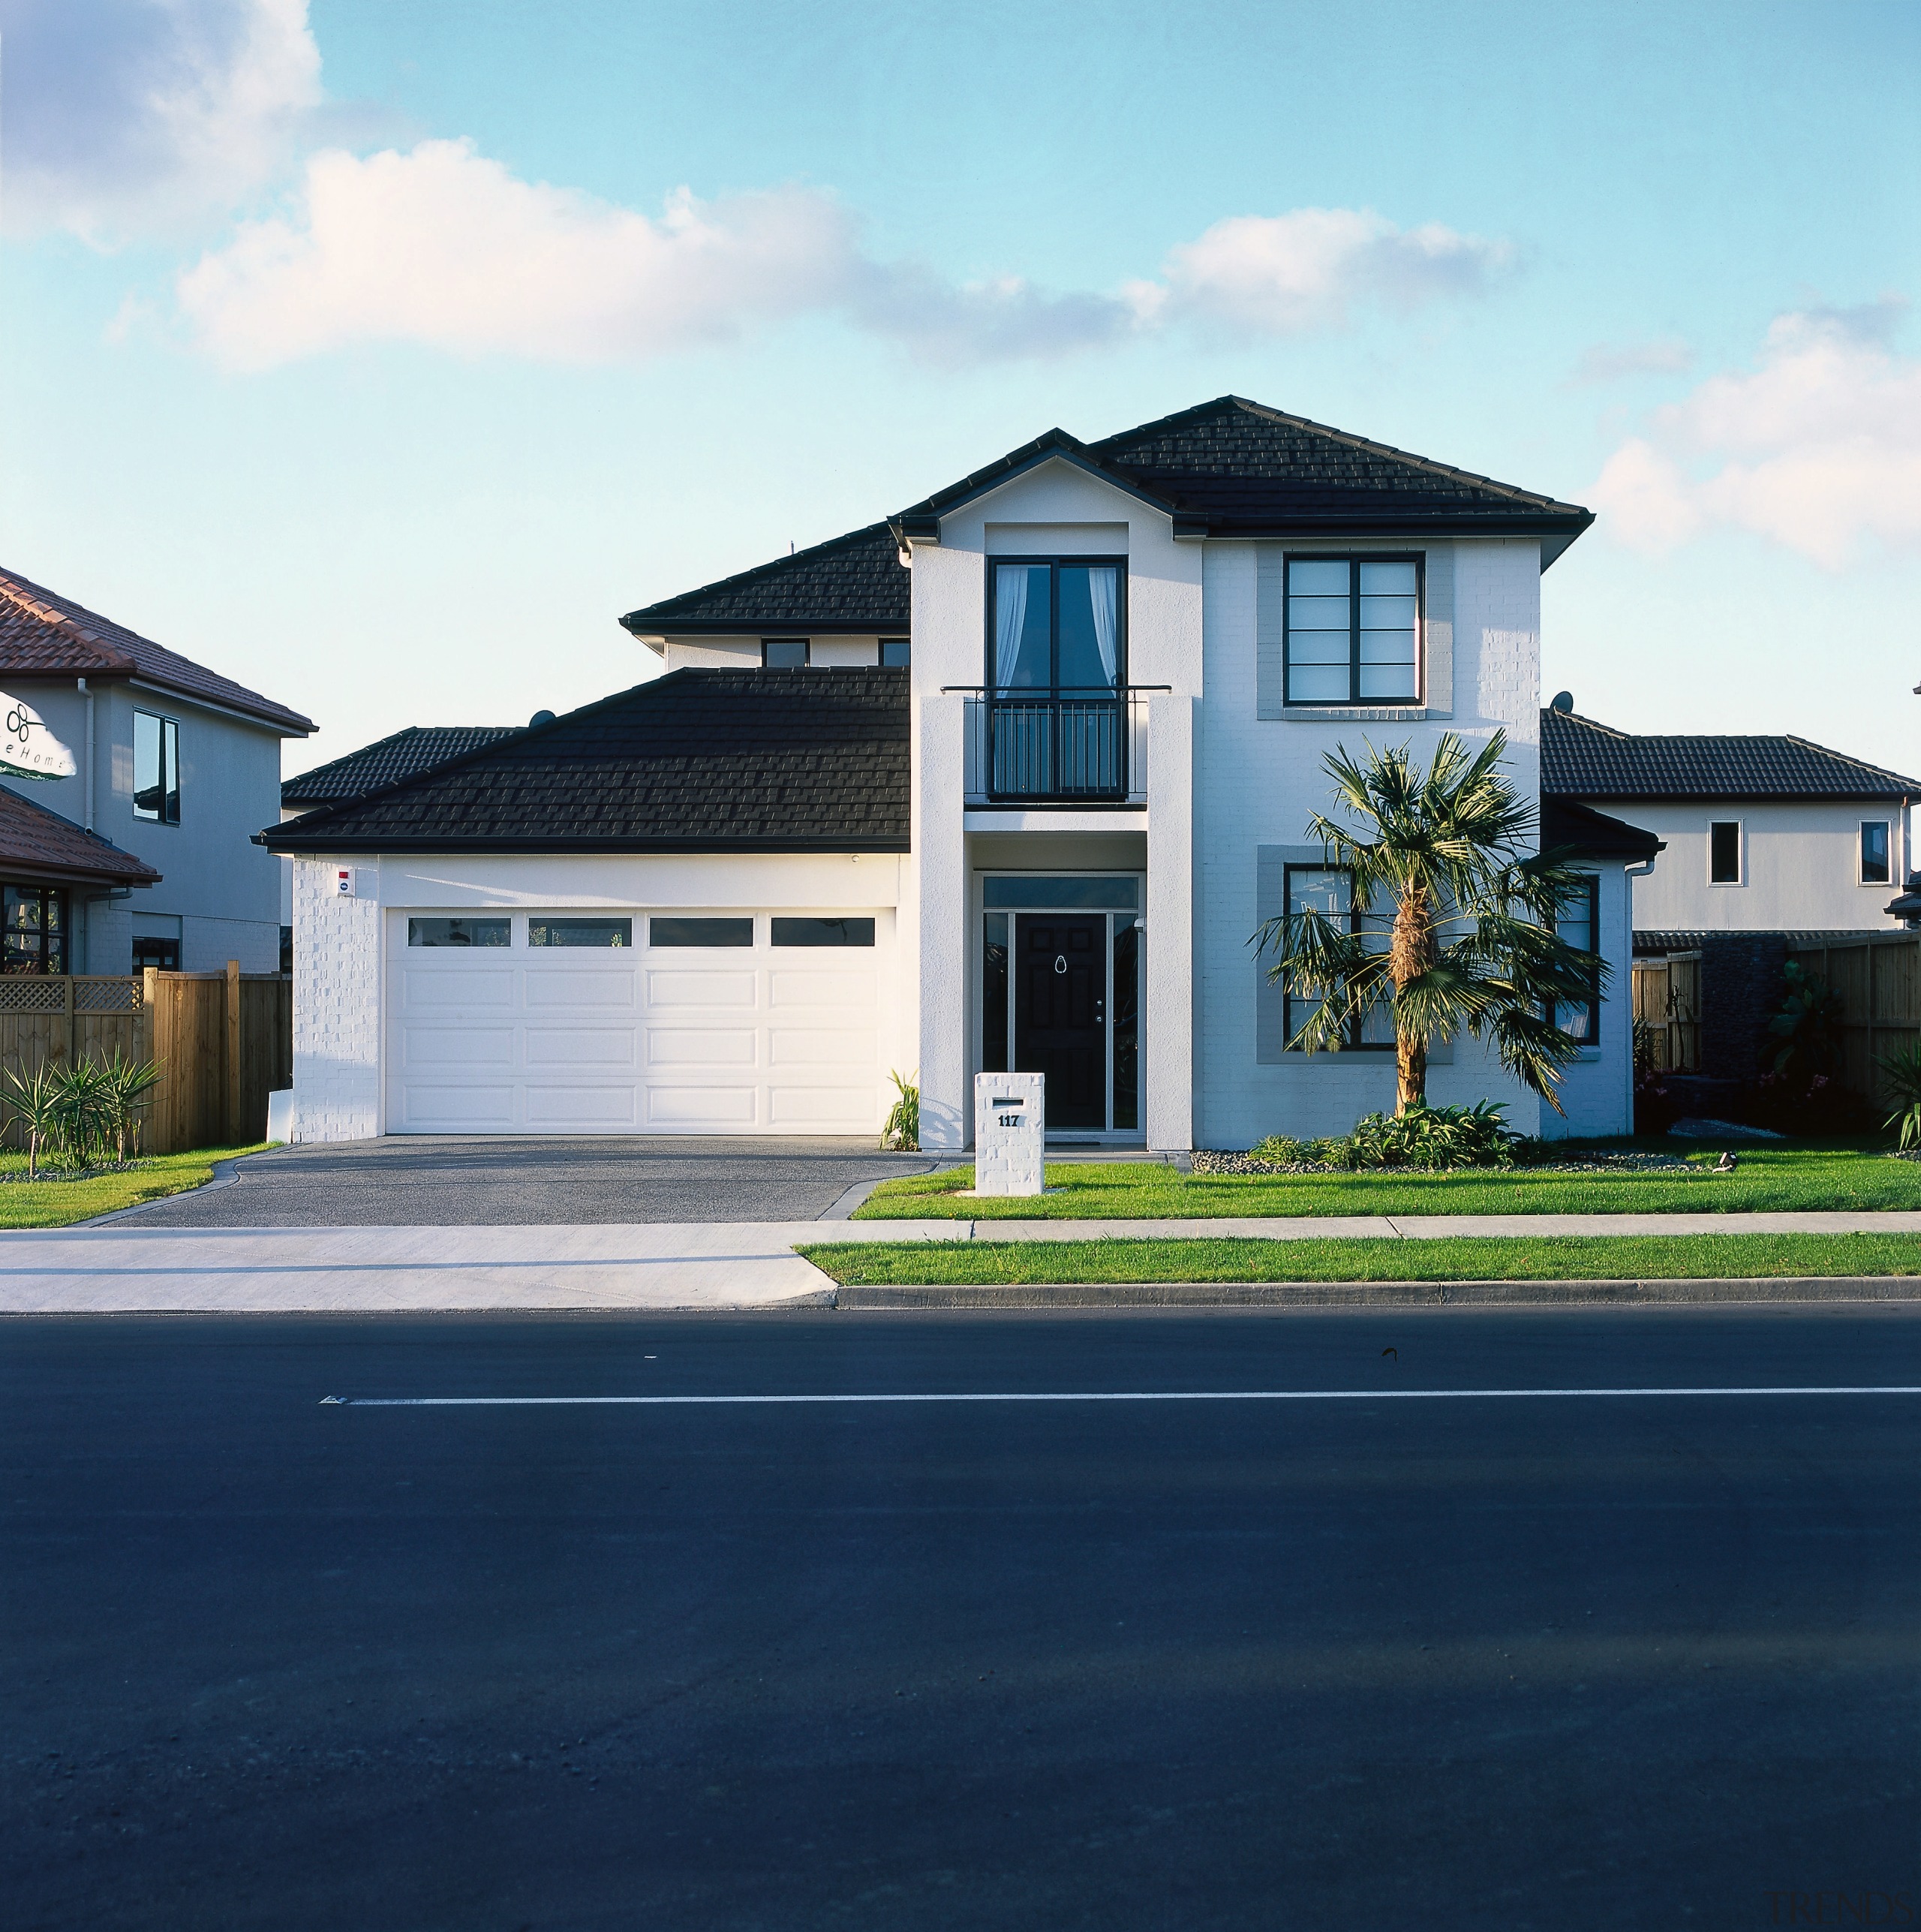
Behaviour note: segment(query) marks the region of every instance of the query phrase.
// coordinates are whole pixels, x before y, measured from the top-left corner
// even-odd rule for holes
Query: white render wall
[[[369,1139],[381,1133],[382,982],[378,860],[301,857],[294,860],[294,1139],[302,1142]],[[337,891],[338,872],[350,868],[367,895],[343,898]]]
[[[1538,787],[1539,544],[1529,539],[1454,542],[1452,702],[1447,714],[1376,709],[1330,718],[1260,718],[1256,713],[1257,547],[1253,543],[1210,543],[1206,546],[1205,684],[1196,786],[1198,1023],[1195,1145],[1241,1148],[1272,1133],[1306,1136],[1343,1133],[1364,1112],[1392,1109],[1396,1094],[1391,1054],[1290,1055],[1282,1064],[1263,1065],[1257,1060],[1256,995],[1262,971],[1248,941],[1258,926],[1258,854],[1260,847],[1304,847],[1309,814],[1328,808],[1330,783],[1320,761],[1339,744],[1353,751],[1408,742],[1423,759],[1450,729],[1475,747],[1500,727],[1508,733],[1512,780],[1526,797]],[[1429,1095],[1435,1105],[1500,1100],[1517,1131],[1539,1132],[1541,1103],[1504,1073],[1492,1055],[1472,1039],[1456,1043],[1429,1072]]]
[[[1667,844],[1651,874],[1634,882],[1634,926],[1644,931],[1887,930],[1897,926],[1883,909],[1902,887],[1910,863],[1908,815],[1898,802],[1802,801],[1755,803],[1697,802],[1614,802],[1595,799],[1595,806],[1653,833]],[[1730,820],[1742,824],[1742,883],[1733,885],[1709,883],[1709,823]],[[1892,881],[1869,886],[1858,882],[1860,824],[1870,820],[1890,824]]]
[[[945,1150],[966,1147],[972,1136],[972,1076],[976,1063],[979,923],[972,916],[966,832],[994,838],[997,866],[1044,868],[1063,835],[1147,835],[1149,851],[1143,1096],[1150,1145],[1179,1150],[1192,1145],[1192,760],[1201,675],[1202,546],[1174,541],[1167,516],[1068,462],[1051,459],[964,505],[942,520],[939,545],[917,544],[912,551],[912,685],[915,706],[913,854],[903,867],[901,958],[918,996],[923,1145]],[[1148,809],[965,812],[962,698],[942,688],[978,689],[987,682],[987,566],[990,558],[1062,554],[1123,555],[1127,558],[1126,675],[1130,685],[1172,687],[1150,700]],[[1018,847],[1031,839],[1035,857],[1024,862]]]
[[[1564,1070],[1559,1091],[1562,1114],[1544,1104],[1539,1106],[1540,1134],[1546,1139],[1622,1136],[1632,1132],[1632,1004],[1630,880],[1620,862],[1581,865],[1599,875],[1600,949],[1613,968],[1604,983],[1598,1045]]]

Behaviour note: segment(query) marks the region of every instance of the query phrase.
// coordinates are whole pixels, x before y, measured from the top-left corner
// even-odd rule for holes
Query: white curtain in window
[[[1004,690],[1013,685],[1024,627],[1029,585],[1029,566],[1000,566],[996,572],[996,685]]]
[[[1117,682],[1117,664],[1118,572],[1114,570],[1096,568],[1087,571],[1090,598],[1096,643],[1107,685],[1111,688]]]

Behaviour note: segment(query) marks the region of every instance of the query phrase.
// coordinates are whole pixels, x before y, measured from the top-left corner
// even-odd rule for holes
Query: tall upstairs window
[[[1285,702],[1292,706],[1417,703],[1420,695],[1420,567],[1419,559],[1290,557],[1286,565]]]
[[[991,593],[987,644],[990,790],[997,798],[1067,799],[1121,796],[1126,791],[1125,568],[1119,560],[997,561],[991,566]]]
[[[134,814],[138,819],[176,825],[180,821],[180,782],[178,722],[173,719],[137,710],[134,712]]]

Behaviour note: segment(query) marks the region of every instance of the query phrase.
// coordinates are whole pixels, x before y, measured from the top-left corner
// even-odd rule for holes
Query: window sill
[[[1451,718],[1451,711],[1423,703],[1394,706],[1282,706],[1277,716],[1284,721],[1343,722],[1408,722]]]

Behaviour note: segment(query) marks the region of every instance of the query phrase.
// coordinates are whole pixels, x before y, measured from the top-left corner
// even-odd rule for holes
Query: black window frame
[[[1098,694],[1101,687],[1062,685],[1059,679],[1060,644],[1059,582],[1060,570],[1070,567],[1113,567],[1117,570],[1116,669],[1111,696],[1120,699],[1128,689],[1129,603],[1128,558],[1124,555],[1066,554],[1041,555],[991,555],[987,558],[988,581],[985,605],[983,688],[991,697],[1039,701],[1066,694]],[[1001,686],[996,679],[998,572],[1001,567],[1047,567],[1049,572],[1050,682],[1044,686]]]
[[[1711,885],[1740,885],[1745,883],[1744,821],[1736,820],[1709,821],[1708,830],[1708,883]],[[1733,832],[1733,871],[1730,877],[1716,876],[1715,832],[1724,826]]]
[[[877,666],[884,668],[909,668],[911,665],[911,638],[903,637],[883,637],[878,640]],[[897,647],[900,655],[891,664],[888,655],[889,649]]]
[[[1893,882],[1892,822],[1886,820],[1860,820],[1857,844],[1857,879],[1860,885],[1876,886],[1891,885]],[[1870,877],[1867,866],[1867,835],[1871,829],[1879,829],[1883,836],[1880,876]]]
[[[66,887],[31,881],[11,880],[0,882],[0,977],[66,976],[72,973],[72,938],[73,894]],[[37,963],[15,965],[9,955],[8,943],[14,930],[11,914],[19,896],[32,895],[38,904],[39,915],[34,929],[38,938]],[[50,903],[59,906],[59,915],[56,925],[49,925],[46,910]],[[49,964],[50,955],[57,952],[58,964]]]
[[[134,712],[133,740],[134,763],[133,816],[143,822],[177,826],[180,823],[182,790],[179,765],[179,721],[168,715],[136,707]],[[158,727],[158,784],[159,804],[154,810],[143,808],[140,802],[140,723],[144,718]]]
[[[1586,949],[1601,958],[1600,891],[1601,879],[1598,873],[1582,874],[1586,883],[1587,916],[1589,943]],[[1600,1045],[1602,1001],[1599,968],[1596,970],[1592,989],[1586,1004],[1588,1016],[1588,1030],[1584,1036],[1574,1036],[1583,1051],[1596,1048]],[[1559,1025],[1559,1013],[1561,1009],[1571,1009],[1580,1003],[1564,1001],[1547,1009],[1546,1016],[1551,1025]],[[1559,920],[1557,914],[1556,930],[1559,934]]]
[[[1363,910],[1355,901],[1351,868],[1303,861],[1288,862],[1283,865],[1282,907],[1284,915],[1292,916],[1294,903],[1291,881],[1296,873],[1337,874],[1347,877],[1350,902],[1348,931],[1357,936],[1363,931]],[[1339,1051],[1391,1053],[1396,1051],[1396,1040],[1369,1040],[1362,1037],[1366,1019],[1364,1013],[1352,1020]],[[1306,1052],[1307,1049],[1293,1045],[1297,1030],[1291,1014],[1295,997],[1284,975],[1281,988],[1283,1001],[1283,1052]],[[1303,1002],[1316,1006],[1324,1003],[1318,1001]]]
[[[1284,557],[1282,590],[1283,705],[1290,709],[1323,709],[1419,707],[1425,703],[1425,553],[1420,551],[1366,552],[1288,552]],[[1309,699],[1294,696],[1291,644],[1291,573],[1296,563],[1345,564],[1349,566],[1348,694],[1342,698]],[[1365,697],[1360,695],[1361,636],[1360,569],[1365,564],[1412,564],[1415,572],[1415,645],[1413,695],[1405,697]]]
[[[805,636],[781,636],[762,637],[761,640],[762,667],[766,669],[796,670],[812,668],[811,639]],[[770,649],[776,646],[798,646],[802,653],[799,665],[774,665],[769,663],[768,656]]]

